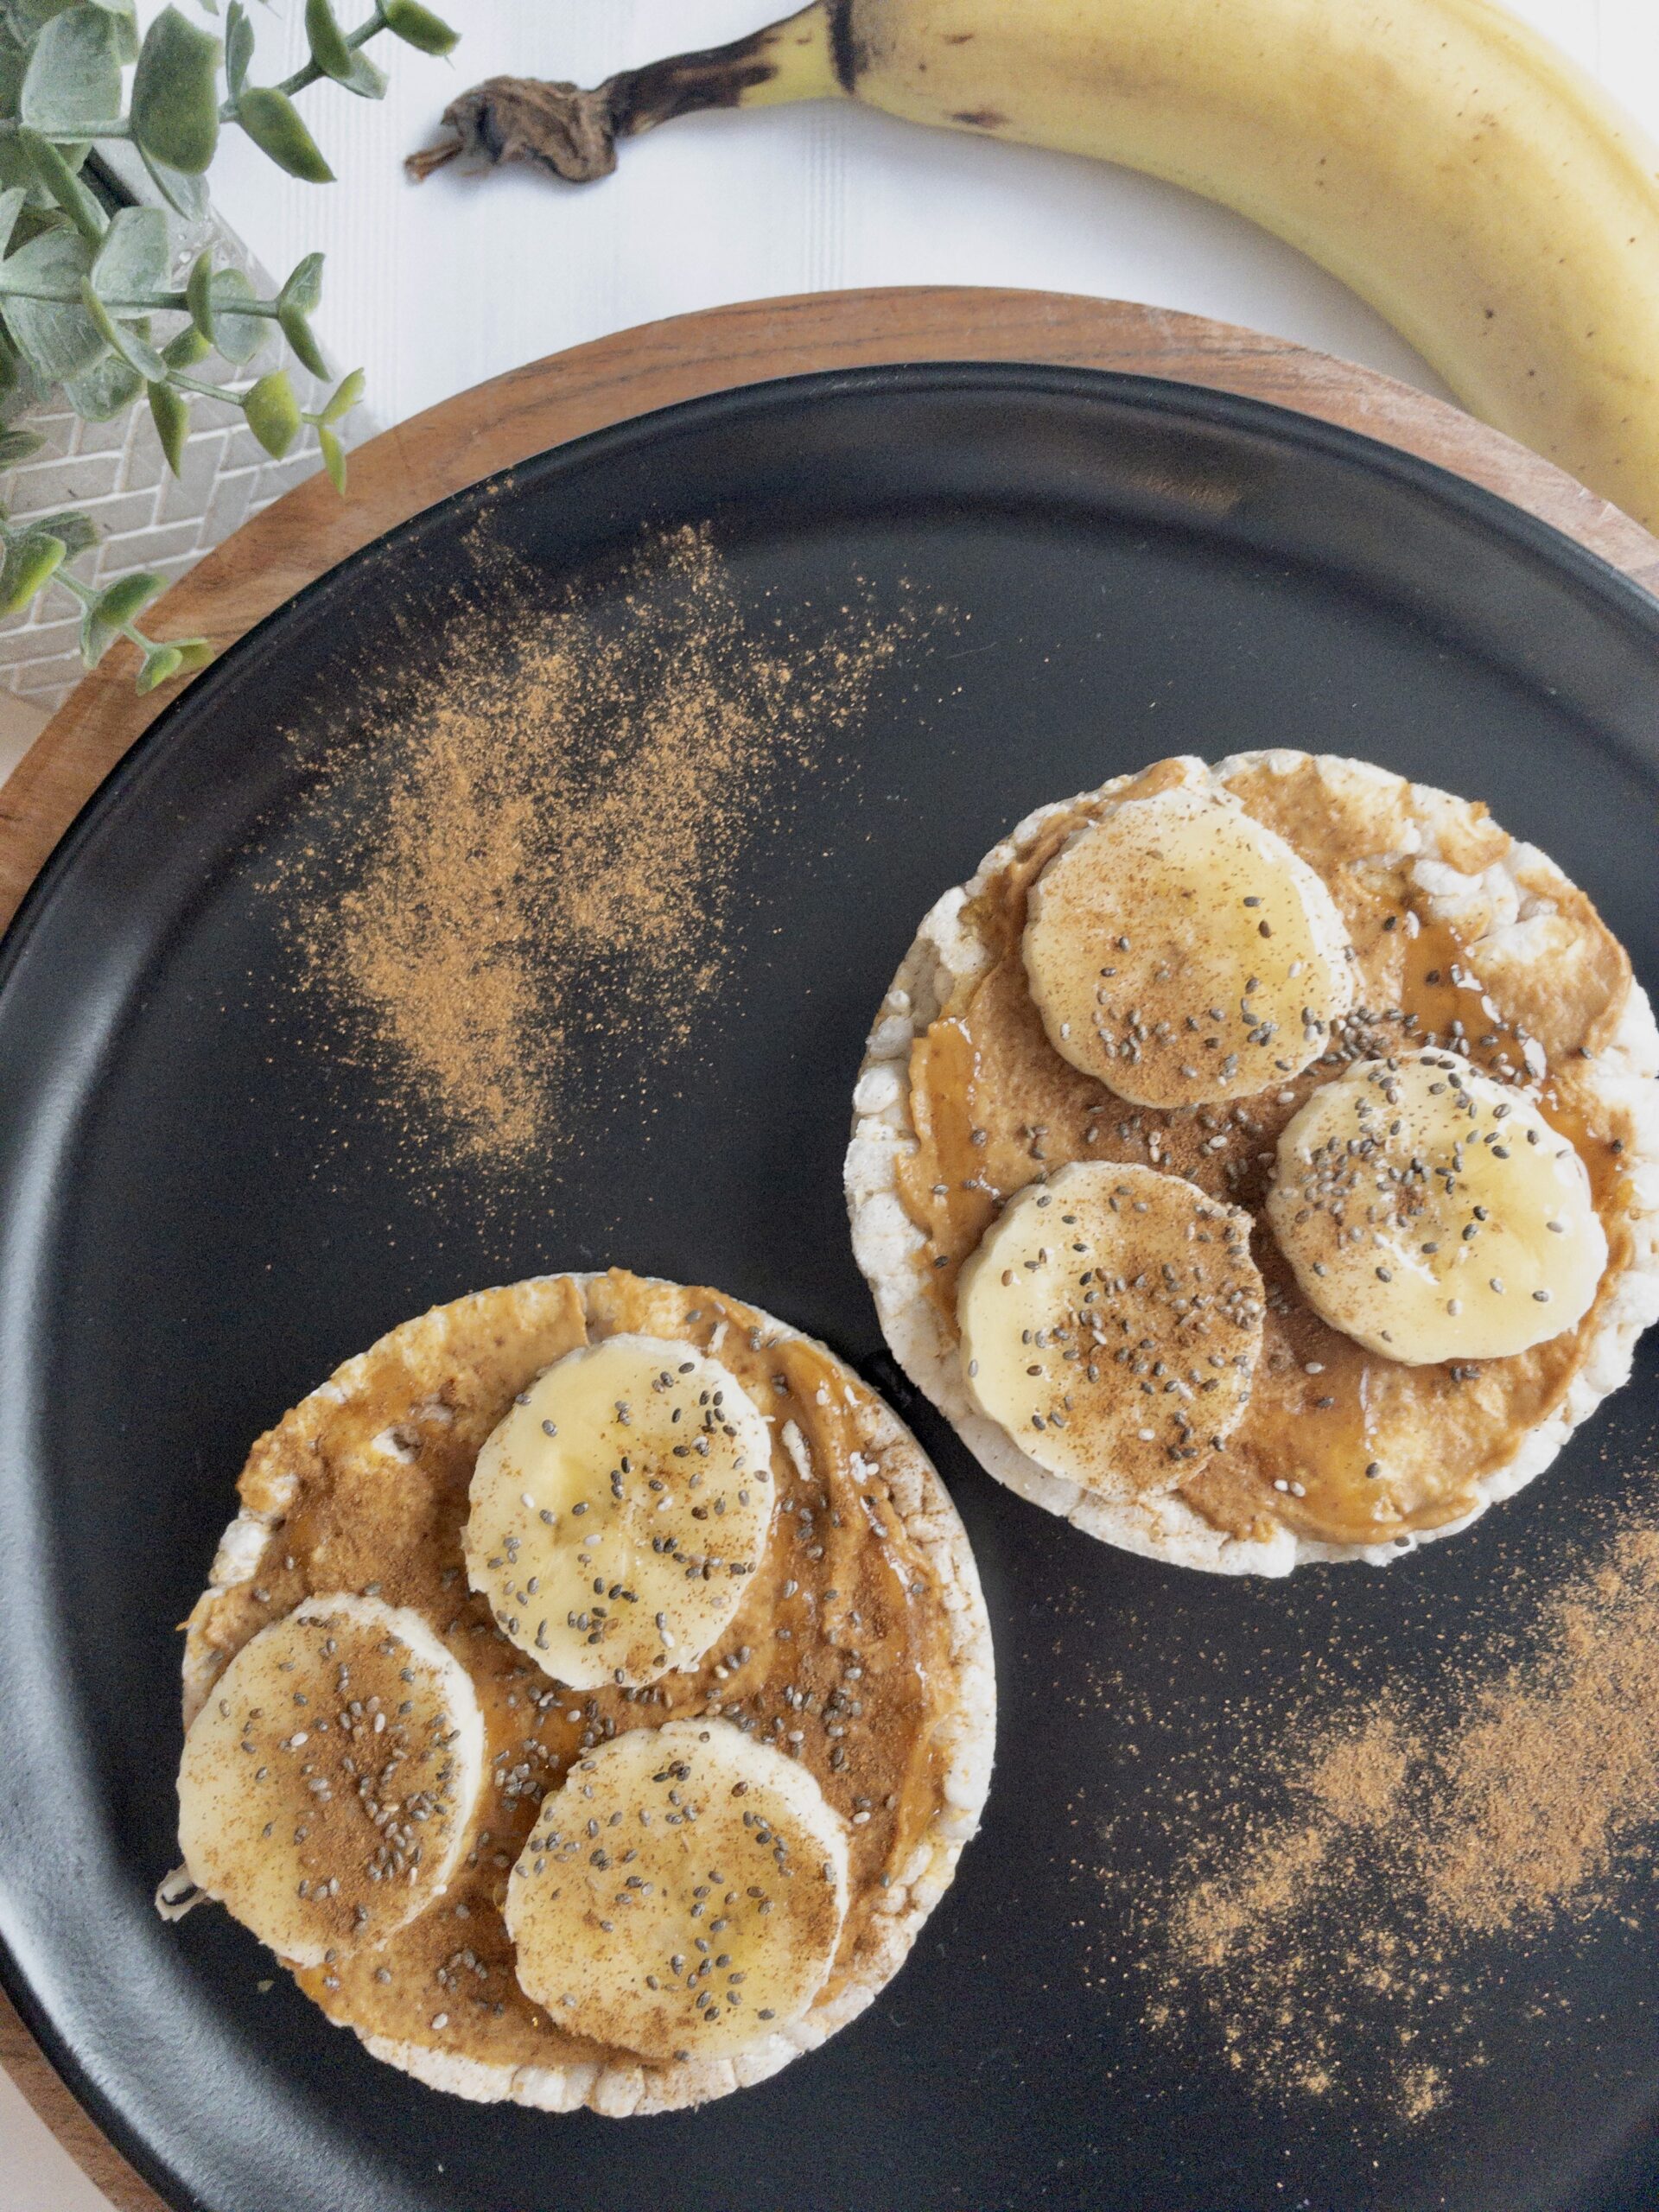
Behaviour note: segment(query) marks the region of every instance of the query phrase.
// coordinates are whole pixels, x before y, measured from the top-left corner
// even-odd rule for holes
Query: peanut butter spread
[[[1374,779],[1333,785],[1310,759],[1299,766],[1248,763],[1226,785],[1248,813],[1281,835],[1326,884],[1351,936],[1358,974],[1355,1003],[1309,1067],[1246,1099],[1165,1109],[1130,1106],[1056,1053],[1033,1001],[1020,952],[1030,885],[1071,835],[1111,804],[1179,786],[1192,772],[1178,760],[1052,815],[1030,846],[991,876],[963,918],[991,955],[988,967],[962,981],[910,1054],[910,1114],[918,1142],[897,1166],[900,1203],[926,1240],[918,1264],[953,1340],[957,1274],[1007,1198],[1071,1160],[1126,1162],[1179,1175],[1257,1217],[1251,1248],[1268,1290],[1264,1343],[1243,1421],[1179,1486],[1186,1503],[1226,1535],[1257,1538],[1278,1522],[1313,1541],[1368,1545],[1458,1520],[1472,1509],[1478,1480],[1511,1459],[1520,1435],[1552,1415],[1587,1356],[1611,1288],[1630,1260],[1628,1120],[1586,1081],[1588,1062],[1611,1040],[1631,986],[1628,958],[1584,894],[1491,822],[1480,804],[1446,802],[1434,821],[1440,863],[1470,879],[1502,862],[1522,891],[1548,903],[1544,957],[1516,958],[1496,934],[1483,946],[1479,898],[1457,925],[1436,915],[1412,868],[1417,829],[1405,803],[1412,787]],[[1262,1217],[1278,1135],[1313,1090],[1354,1061],[1431,1046],[1446,1047],[1503,1083],[1539,1085],[1539,1109],[1584,1160],[1611,1253],[1596,1304],[1577,1327],[1512,1358],[1408,1367],[1366,1351],[1312,1312]]]
[[[849,1824],[851,1900],[824,2005],[891,1943],[880,1924],[902,1870],[912,1882],[942,1808],[963,1664],[946,1612],[964,1606],[960,1587],[941,1588],[939,1554],[911,1531],[954,1517],[922,1455],[881,1404],[826,1352],[732,1299],[613,1272],[596,1278],[547,1278],[464,1300],[396,1332],[298,1407],[255,1446],[240,1482],[245,1512],[267,1525],[264,1547],[245,1578],[208,1591],[190,1622],[187,1707],[199,1707],[214,1676],[254,1634],[315,1592],[356,1592],[416,1612],[468,1671],[487,1734],[486,1779],[467,1851],[446,1894],[378,1948],[353,1948],[352,1930],[369,1885],[340,1878],[336,1955],[296,1978],[330,2017],[367,2035],[507,2069],[603,2063],[618,2056],[566,2033],[519,1989],[502,1911],[510,1872],[548,1794],[576,1758],[623,1731],[716,1714],[800,1759]],[[645,1687],[575,1693],[552,1681],[506,1639],[466,1578],[461,1544],[474,1461],[484,1440],[536,1375],[575,1347],[623,1331],[673,1338],[718,1357],[761,1409],[771,1433],[773,1517],[764,1554],[730,1627],[696,1667]]]

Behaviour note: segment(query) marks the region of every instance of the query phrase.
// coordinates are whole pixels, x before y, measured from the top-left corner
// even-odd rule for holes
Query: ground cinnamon
[[[1363,1706],[1307,1726],[1246,1707],[1235,1713],[1231,1732],[1239,1770],[1264,1784],[1271,1811],[1217,1807],[1215,1789],[1179,1799],[1168,1821],[1173,1871],[1147,1891],[1145,1867],[1100,1869],[1103,1880],[1133,1895],[1141,1946],[1135,1965],[1147,2024],[1160,2035],[1219,2041],[1227,2061],[1260,2092],[1382,2102],[1400,2122],[1418,2122],[1452,2101],[1467,2069],[1482,2065],[1480,1988],[1547,1933],[1577,1927],[1587,1941],[1643,1878],[1659,1812],[1659,1527],[1640,1519],[1622,1525],[1545,1599],[1519,1656],[1452,1664],[1431,1692],[1379,1691]]]
[[[915,626],[849,603],[800,626],[747,611],[708,532],[688,529],[646,545],[600,609],[540,604],[530,582],[493,575],[487,609],[454,620],[438,673],[387,710],[366,779],[359,748],[324,771],[319,859],[283,886],[305,988],[327,1002],[339,1049],[371,1071],[385,1103],[414,1135],[449,1155],[508,1169],[564,1141],[607,1104],[607,1091],[683,1049],[728,979],[746,854],[785,820],[809,777],[835,773],[836,748],[862,712],[873,678]]]

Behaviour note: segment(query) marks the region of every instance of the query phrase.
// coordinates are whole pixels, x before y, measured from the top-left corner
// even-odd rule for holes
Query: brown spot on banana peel
[[[854,22],[854,0],[823,0],[827,19],[830,49],[836,79],[842,91],[849,97],[855,96],[858,80],[868,55],[855,35]]]
[[[852,92],[861,60],[851,27],[852,0],[817,0],[817,4],[724,46],[684,54],[616,74],[591,90],[570,83],[501,76],[486,80],[455,99],[443,112],[444,137],[406,157],[405,168],[418,181],[454,159],[489,167],[520,162],[574,183],[594,181],[614,170],[617,139],[631,137],[689,112],[741,105],[783,76],[804,73],[792,48],[823,48],[835,79],[821,89]]]
[[[992,131],[1007,125],[1009,118],[1001,111],[991,109],[953,112],[949,119],[954,124],[969,128]]]

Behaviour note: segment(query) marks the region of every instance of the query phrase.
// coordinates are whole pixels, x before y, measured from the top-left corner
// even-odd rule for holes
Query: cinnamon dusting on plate
[[[1383,1685],[1369,1701],[1307,1726],[1249,1707],[1233,1714],[1234,1758],[1241,1788],[1264,1783],[1267,1800],[1170,1790],[1167,1832],[1174,1853],[1167,1878],[1123,1864],[1096,1870],[1106,1886],[1134,1896],[1142,2019],[1159,2037],[1213,2048],[1254,2091],[1272,2101],[1298,2095],[1381,2107],[1397,2123],[1414,2125],[1456,2103],[1459,2082],[1484,2063],[1482,2024],[1517,2000],[1556,2008],[1541,1954],[1545,1939],[1586,1940],[1630,1910],[1637,1886],[1650,1883],[1659,1817],[1659,1526],[1628,1520],[1545,1597],[1513,1651],[1458,1660],[1429,1693]]]
[[[490,607],[454,622],[438,672],[388,712],[372,784],[324,768],[324,808],[332,827],[309,862],[293,924],[303,984],[325,1004],[337,1050],[369,1071],[387,1109],[448,1154],[509,1170],[565,1140],[582,1116],[601,1110],[608,1077],[630,1082],[687,1049],[732,970],[744,859],[787,818],[804,776],[833,772],[835,744],[857,723],[874,677],[915,626],[905,616],[879,620],[857,599],[801,626],[747,610],[708,531],[688,528],[646,544],[621,578],[620,599],[595,610],[538,603],[524,575],[508,575],[512,619],[503,621],[500,578],[492,576]]]

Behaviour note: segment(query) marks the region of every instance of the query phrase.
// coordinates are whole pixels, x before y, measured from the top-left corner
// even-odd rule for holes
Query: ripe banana
[[[574,1688],[646,1685],[672,1668],[693,1663],[715,1643],[737,1609],[764,1549],[772,1508],[769,1429],[745,1391],[724,1365],[677,1342],[621,1333],[558,1360],[520,1398],[485,1443],[475,1465],[464,1545],[471,1586],[488,1596],[499,1627],[546,1672]]]
[[[802,2016],[830,1974],[848,1906],[847,1830],[810,1772],[723,1719],[704,1719],[628,1732],[584,1757],[546,1800],[509,1882],[505,1913],[520,1984],[561,2028],[656,2059],[732,2056]]]
[[[1182,1178],[1131,1165],[1072,1163],[1011,1198],[961,1273],[956,1305],[968,1389],[982,1411],[1037,1464],[1090,1490],[1118,1498],[1163,1492],[1185,1479],[1236,1427],[1248,1402],[1262,1333],[1264,1287],[1249,1251],[1249,1216],[1206,1198]]]
[[[1128,800],[1078,831],[1044,868],[1031,890],[1022,950],[1027,978],[1050,1040],[1062,1057],[1134,1104],[1171,1109],[1260,1093],[1298,1072],[1324,1050],[1330,1027],[1351,1010],[1355,992],[1351,946],[1325,883],[1274,830],[1255,822],[1235,803],[1185,790]]]
[[[495,78],[451,105],[448,137],[410,161],[417,176],[458,154],[537,162],[576,181],[607,172],[616,140],[698,109],[849,96],[915,121],[1052,147],[1131,166],[1222,202],[1280,235],[1343,280],[1396,327],[1472,411],[1544,454],[1649,526],[1659,526],[1659,153],[1591,80],[1493,0],[818,0],[793,16],[728,46],[625,71],[596,89]]]
[[[1376,1352],[1408,1364],[1499,1358],[1522,1352],[1576,1325],[1592,1305],[1609,1252],[1582,1160],[1524,1096],[1448,1055],[1429,1052],[1362,1064],[1313,1092],[1281,1135],[1268,1217],[1310,1304],[1329,1324]]]
[[[482,1782],[485,1726],[469,1676],[416,1613],[364,1597],[314,1596],[255,1635],[232,1659],[188,1730],[178,1780],[181,1844],[188,1875],[283,1958],[296,1966],[317,1966],[340,1951],[377,1945],[428,1908],[454,1872]]]

